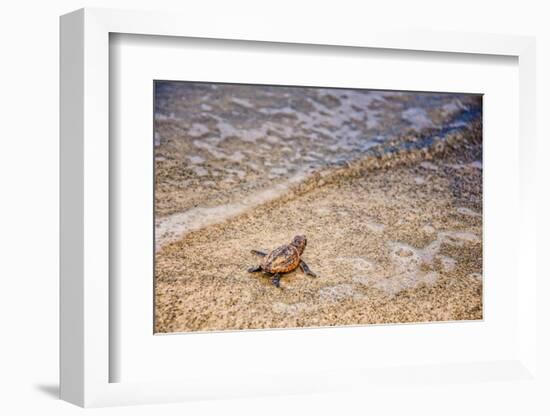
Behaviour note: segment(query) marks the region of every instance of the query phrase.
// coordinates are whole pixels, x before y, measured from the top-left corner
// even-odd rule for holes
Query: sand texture
[[[273,89],[249,98],[247,89],[223,93],[203,87],[178,89],[172,82],[157,99],[156,187],[155,332],[172,332],[305,327],[482,319],[482,150],[480,97],[444,95],[428,99],[397,94],[352,95],[344,90],[321,94],[312,89],[304,95],[289,90],[287,100],[268,100]],[[305,276],[299,269],[282,276],[280,290],[264,274],[246,272],[261,261],[250,249],[268,251],[288,242],[297,234],[305,234],[309,242],[302,257],[318,277]],[[226,123],[234,129],[225,136],[218,123]],[[314,116],[317,100],[326,116]],[[178,100],[183,90],[188,100]],[[243,108],[232,115],[235,105]],[[272,116],[282,111],[287,117]]]

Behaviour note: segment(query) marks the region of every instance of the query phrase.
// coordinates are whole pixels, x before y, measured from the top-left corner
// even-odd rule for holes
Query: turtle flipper
[[[255,250],[251,250],[251,253],[254,254],[258,255],[262,257],[264,257],[268,254],[266,253],[261,251]]]
[[[271,282],[278,288],[280,288],[280,275],[281,274],[277,273],[273,276],[272,275]]]
[[[317,275],[309,269],[308,265],[302,260],[300,262],[300,267],[303,272],[307,275],[314,277],[317,277]]]
[[[256,267],[252,267],[247,270],[250,273],[258,272],[262,271],[262,270],[261,266],[254,266]]]

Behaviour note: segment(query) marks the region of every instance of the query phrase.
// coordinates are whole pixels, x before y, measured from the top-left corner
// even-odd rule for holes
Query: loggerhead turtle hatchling
[[[290,244],[281,246],[268,253],[255,250],[250,251],[254,254],[264,257],[263,260],[259,266],[249,268],[247,272],[262,272],[268,275],[272,276],[271,281],[276,287],[280,288],[280,274],[290,272],[294,270],[299,266],[304,273],[311,276],[316,277],[316,274],[311,271],[307,265],[301,258],[307,243],[306,237],[302,235],[297,235]]]

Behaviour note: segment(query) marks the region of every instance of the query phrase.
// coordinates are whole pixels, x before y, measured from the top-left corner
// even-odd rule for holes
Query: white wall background
[[[83,410],[57,400],[58,354],[58,63],[58,16],[81,7],[103,7],[174,10],[195,14],[202,20],[215,13],[225,16],[242,15],[279,21],[283,31],[287,20],[296,22],[312,20],[326,25],[327,33],[347,25],[364,26],[386,24],[393,26],[430,28],[448,30],[536,35],[538,44],[538,94],[539,168],[540,176],[539,231],[540,273],[550,278],[549,267],[543,261],[542,243],[547,241],[548,217],[541,214],[550,212],[548,193],[548,164],[550,130],[546,119],[550,113],[550,24],[545,1],[466,0],[458,1],[425,0],[331,1],[230,1],[108,0],[68,1],[11,0],[3,2],[0,11],[0,143],[0,181],[2,193],[0,204],[0,413],[6,415],[29,414],[77,414]],[[488,400],[469,386],[439,386],[440,396],[426,396],[414,389],[406,396],[373,397],[353,398],[344,393],[320,396],[271,398],[93,410],[100,415],[156,414],[282,414],[289,413],[324,414],[402,414],[405,408],[409,414],[548,414],[549,404],[543,409],[525,395],[515,394],[513,388],[503,384],[499,400]],[[549,284],[538,288],[550,294]],[[541,312],[548,313],[549,307],[541,304]],[[550,351],[546,334],[545,351]],[[545,366],[549,361],[542,355]]]

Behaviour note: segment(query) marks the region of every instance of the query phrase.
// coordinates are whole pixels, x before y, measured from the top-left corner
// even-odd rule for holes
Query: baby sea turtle
[[[250,251],[254,254],[264,257],[263,260],[259,266],[249,268],[247,272],[262,272],[270,276],[272,282],[276,287],[280,287],[280,274],[290,272],[294,270],[299,266],[304,273],[311,276],[316,277],[316,274],[311,271],[307,265],[301,258],[307,243],[306,236],[297,235],[290,244],[281,246],[268,253],[255,250]]]

